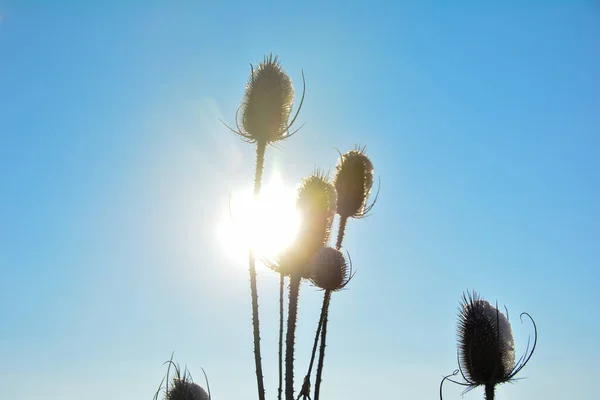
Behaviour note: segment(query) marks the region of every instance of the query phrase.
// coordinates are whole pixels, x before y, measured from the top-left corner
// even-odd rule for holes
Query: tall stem
[[[294,374],[293,370],[295,333],[297,316],[297,309],[301,276],[295,273],[290,278],[289,296],[288,313],[288,320],[286,338],[286,353],[285,357],[286,367],[286,372],[285,376],[286,382],[286,400],[294,400],[294,391],[293,387],[294,383]]]
[[[280,273],[280,277],[279,298],[280,302],[279,307],[279,336],[278,359],[279,374],[278,381],[278,400],[281,400],[282,392],[282,388],[283,362],[282,358],[283,338],[283,303],[284,281],[284,277],[283,273]]]
[[[259,400],[265,400],[265,395],[263,375],[261,362],[260,339],[259,319],[258,310],[258,298],[256,278],[256,271],[254,250],[252,247],[249,252],[249,269],[252,304],[252,316],[254,343],[254,349],[256,373],[258,390]],[[254,199],[257,199],[261,190],[261,183],[264,164],[264,159],[266,147],[266,143],[258,142],[256,152],[257,156],[256,161],[256,166],[254,184]]]
[[[486,384],[485,387],[485,400],[494,400],[495,392],[495,386],[491,384]]]
[[[327,329],[328,315],[328,309],[330,304],[331,290],[326,290],[324,297],[320,323],[321,325],[321,341],[320,345],[315,388],[315,400],[319,399],[320,390],[324,360],[325,353]],[[340,217],[336,247],[337,250],[341,250],[343,240],[347,221],[347,217]]]

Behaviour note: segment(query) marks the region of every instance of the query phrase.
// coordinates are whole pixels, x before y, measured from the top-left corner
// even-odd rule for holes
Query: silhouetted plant
[[[527,363],[533,354],[537,343],[537,328],[533,319],[528,313],[521,313],[521,319],[524,314],[532,321],[534,329],[534,341],[530,352],[528,342],[525,352],[515,364],[515,346],[511,326],[507,317],[495,307],[485,300],[481,299],[477,293],[463,294],[458,325],[458,356],[459,368],[443,379],[440,385],[440,398],[442,398],[442,387],[445,380],[467,387],[465,393],[479,386],[484,386],[486,400],[493,400],[496,386],[502,383],[514,381],[515,377]],[[449,378],[460,373],[465,382],[459,382]]]
[[[294,123],[302,106],[304,98],[304,89],[301,101],[295,116],[289,123],[294,97],[294,90],[291,80],[282,67],[277,58],[270,54],[255,69],[251,64],[251,73],[246,88],[243,102],[236,114],[236,122],[237,130],[227,127],[249,143],[256,143],[256,165],[254,183],[254,191],[255,199],[259,196],[261,189],[261,184],[266,146],[290,137],[289,130]],[[264,383],[261,359],[258,305],[258,295],[256,282],[255,251],[251,248],[249,252],[249,268],[251,292],[255,363],[259,396],[260,400],[265,400]],[[238,119],[240,109],[242,111],[241,120],[241,128]]]
[[[279,254],[263,256],[263,263],[279,274],[279,334],[278,361],[279,365],[278,400],[282,400],[283,372],[284,289],[285,279],[289,279],[289,296],[285,356],[285,400],[294,400],[294,368],[295,336],[301,280],[310,280],[314,286],[325,291],[307,373],[297,398],[310,399],[311,376],[317,348],[320,340],[314,400],[319,399],[324,364],[329,307],[332,293],[345,288],[353,276],[352,265],[348,254],[348,263],[341,250],[348,219],[361,219],[367,215],[378,199],[379,188],[372,203],[367,205],[374,181],[374,167],[364,148],[358,147],[340,155],[332,181],[321,172],[317,171],[302,181],[297,193],[296,206],[301,218],[298,234],[293,244]],[[474,293],[463,294],[458,325],[458,369],[443,378],[440,384],[440,399],[445,380],[467,387],[466,392],[478,386],[484,386],[486,400],[493,400],[496,386],[513,380],[530,359],[537,345],[537,328],[529,313],[521,313],[531,319],[534,329],[534,340],[531,349],[529,340],[523,355],[515,363],[514,342],[508,316]],[[294,98],[293,84],[276,57],[270,54],[256,68],[251,65],[251,71],[242,102],[236,113],[236,129],[226,126],[247,142],[256,144],[256,164],[254,180],[254,200],[260,195],[266,147],[294,135],[288,131],[295,122],[304,100],[305,84],[303,73],[303,94],[296,113],[290,120]],[[210,400],[210,395],[192,381],[187,369],[182,373],[170,358],[166,377],[162,380],[154,399],[164,392],[164,400]],[[249,252],[249,266],[255,363],[259,400],[265,400],[265,393],[261,360],[257,286],[256,279],[255,255],[252,248]],[[339,215],[338,232],[335,247],[329,247],[330,233],[335,214]],[[451,379],[460,373],[465,382]],[[176,375],[170,380],[169,374],[172,366]]]

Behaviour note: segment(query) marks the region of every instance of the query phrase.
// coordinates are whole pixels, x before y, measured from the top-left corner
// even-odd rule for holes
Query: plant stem
[[[321,327],[321,341],[320,345],[315,388],[315,400],[319,399],[320,390],[324,360],[326,341],[328,314],[328,309],[330,304],[331,290],[326,290],[324,297],[320,323]],[[347,221],[347,217],[340,217],[336,247],[337,250],[341,250],[343,240]]]
[[[279,298],[280,302],[279,307],[279,312],[280,316],[279,323],[279,337],[278,360],[279,373],[278,388],[278,400],[281,400],[282,392],[282,376],[283,362],[282,358],[283,338],[283,303],[284,281],[284,277],[283,273],[280,273],[280,277]]]
[[[256,373],[258,389],[259,400],[265,400],[265,394],[262,367],[261,363],[260,336],[258,308],[258,298],[256,278],[256,271],[254,250],[252,247],[249,252],[249,270],[251,291],[252,303],[252,316],[254,343],[254,349]],[[264,159],[266,147],[266,143],[261,142],[257,142],[256,155],[257,153],[254,186],[254,199],[256,202],[261,190],[261,183],[264,164]]]
[[[320,343],[318,364],[317,367],[317,371],[315,389],[315,395],[314,399],[318,400],[319,398],[322,375],[324,361],[326,342],[327,329],[328,315],[328,310],[330,302],[331,296],[331,290],[326,290],[324,297],[322,313],[321,343]]]
[[[322,307],[318,325],[313,346],[311,357],[307,374],[308,377],[311,374],[317,347],[319,338],[323,324],[324,316],[327,311],[329,302],[325,300],[328,298],[324,298],[324,301]]]
[[[301,277],[298,273],[293,273],[290,279],[288,313],[288,319],[286,339],[286,354],[285,358],[286,366],[286,400],[294,400],[294,391],[293,387],[294,383],[294,374],[293,370],[294,356],[294,347],[298,300]]]
[[[495,392],[495,386],[491,384],[486,384],[485,387],[485,400],[494,400]]]
[[[344,238],[346,225],[347,221],[347,217],[340,217],[339,225],[338,230],[338,235],[336,243],[336,248],[337,250],[341,250],[342,244],[342,242]]]

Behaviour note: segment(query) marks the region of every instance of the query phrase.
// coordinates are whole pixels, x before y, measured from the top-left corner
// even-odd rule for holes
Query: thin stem
[[[265,400],[265,393],[261,360],[259,318],[258,311],[258,295],[257,291],[255,257],[254,250],[252,247],[249,252],[249,270],[251,291],[252,303],[252,316],[254,343],[254,349],[256,373],[258,389],[259,400]],[[254,198],[257,199],[261,190],[261,183],[264,164],[264,159],[266,147],[266,143],[258,142],[256,152],[257,156],[254,185]]]
[[[317,368],[316,382],[315,387],[315,395],[314,399],[317,400],[319,399],[320,389],[322,378],[322,374],[324,361],[326,342],[327,329],[328,315],[328,310],[330,302],[331,296],[331,290],[326,290],[324,297],[323,308],[322,323],[321,336],[321,340],[319,352],[319,356]]]
[[[494,400],[495,392],[495,386],[491,384],[486,384],[485,387],[485,400]]]
[[[320,390],[326,343],[328,315],[328,311],[330,303],[331,294],[331,290],[326,290],[324,297],[320,323],[321,327],[321,341],[320,346],[315,389],[315,400],[319,399]],[[347,217],[340,217],[336,247],[337,250],[341,250],[342,244],[344,238],[346,225],[347,221]]]
[[[284,275],[280,272],[280,277],[279,298],[280,302],[279,307],[279,312],[280,316],[279,321],[279,336],[278,359],[279,374],[278,381],[278,400],[281,400],[282,392],[283,358],[282,360],[283,338],[283,304],[284,282]]]
[[[346,225],[347,221],[347,217],[340,217],[339,225],[338,230],[338,235],[336,244],[336,248],[337,250],[341,250],[342,244],[342,242],[344,238]]]
[[[321,332],[324,316],[328,307],[329,302],[328,299],[324,299],[319,320],[317,329],[313,345],[310,362],[306,376],[305,375],[303,386],[300,394],[305,398],[309,396],[310,384],[310,375],[311,375],[314,362],[319,339]]]
[[[317,347],[318,341],[321,331],[325,314],[327,313],[329,302],[327,297],[325,297],[322,307],[320,317],[314,342],[312,352],[311,358],[307,374],[308,377],[311,374]]]
[[[293,387],[294,383],[294,374],[293,370],[294,356],[294,348],[295,334],[297,315],[297,309],[301,276],[297,274],[293,274],[290,279],[288,313],[288,319],[286,339],[286,353],[285,357],[286,367],[286,400],[294,400],[294,391]]]

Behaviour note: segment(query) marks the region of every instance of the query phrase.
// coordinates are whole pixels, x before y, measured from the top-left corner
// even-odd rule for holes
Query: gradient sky
[[[201,366],[207,371],[214,399],[256,399],[247,272],[233,262],[215,235],[230,192],[251,184],[254,150],[225,129],[217,119],[233,122],[252,63],[258,63],[266,52],[276,52],[300,92],[301,70],[306,76],[308,94],[299,120],[307,125],[278,149],[268,150],[265,174],[279,173],[291,188],[316,167],[333,168],[340,151],[364,143],[381,180],[381,195],[371,218],[349,223],[345,244],[358,271],[348,290],[333,296],[322,397],[326,399],[436,399],[440,378],[456,369],[456,313],[462,291],[473,288],[509,309],[518,352],[523,351],[532,325],[518,321],[523,310],[535,317],[539,331],[538,350],[520,376],[527,379],[498,388],[498,399],[596,399],[600,332],[599,305],[600,211],[600,7],[597,2],[544,1],[382,2],[187,2],[34,2],[0,0],[0,385],[3,399],[86,400],[151,399],[166,369],[161,364],[172,355],[202,383]],[[262,270],[259,285],[267,398],[276,399],[277,277]],[[297,354],[297,381],[305,370],[322,294],[305,284],[300,301]],[[445,399],[459,399],[462,388],[448,384]],[[464,396],[465,400],[483,398],[481,388]]]

